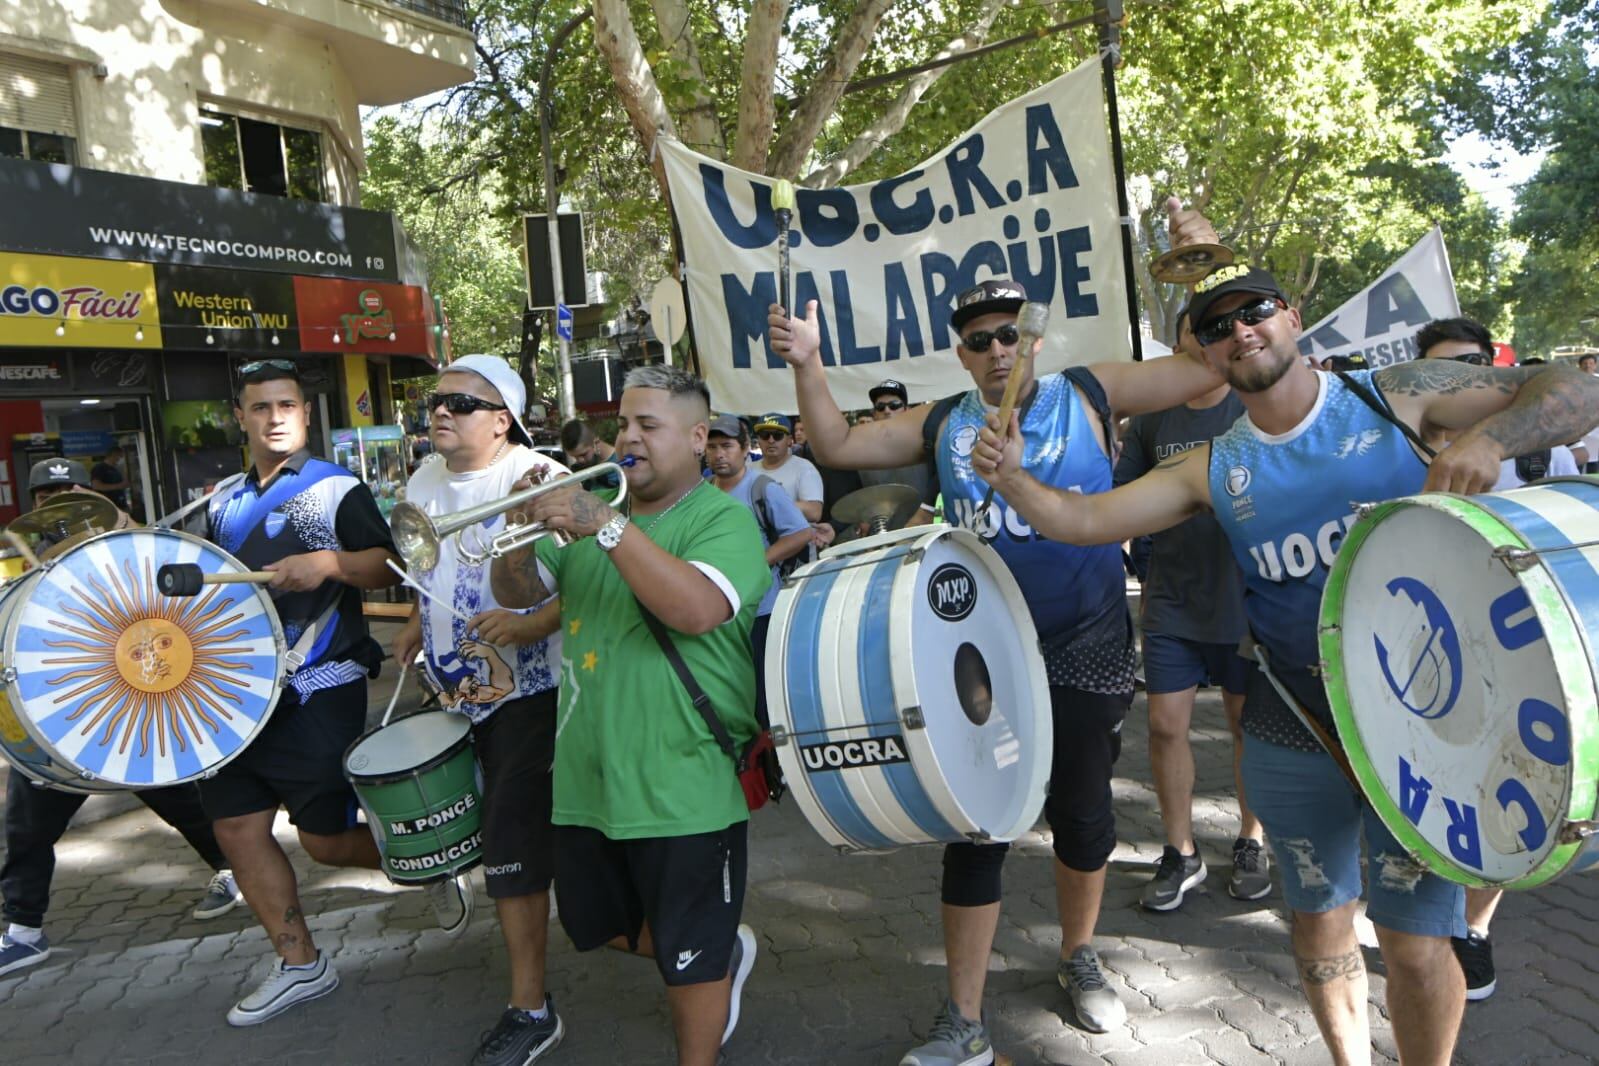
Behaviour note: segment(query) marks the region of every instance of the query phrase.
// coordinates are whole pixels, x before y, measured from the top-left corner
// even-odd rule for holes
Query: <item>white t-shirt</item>
[[[560,631],[547,640],[525,646],[487,645],[468,636],[465,622],[432,598],[423,598],[421,608],[425,668],[440,690],[445,709],[467,715],[474,723],[485,721],[502,702],[556,688],[560,676]],[[510,496],[513,484],[532,467],[543,464],[556,476],[570,472],[562,464],[529,448],[514,444],[497,462],[482,470],[453,474],[442,459],[428,460],[410,477],[405,498],[435,518]],[[467,618],[499,606],[490,589],[491,559],[474,566],[461,560],[456,549],[463,541],[470,552],[484,551],[490,539],[505,528],[506,516],[502,514],[447,539],[432,572],[411,574],[431,595],[440,597]]]
[[[824,498],[822,479],[816,466],[808,460],[791,454],[780,467],[772,468],[760,463],[751,466],[751,471],[757,474],[764,474],[781,485],[795,502],[821,502]]]
[[[1574,455],[1567,446],[1554,446],[1551,452],[1545,477],[1568,476],[1577,476],[1580,472],[1576,465]],[[1500,476],[1492,491],[1502,491],[1521,487],[1525,482],[1517,475],[1515,458],[1503,459]]]

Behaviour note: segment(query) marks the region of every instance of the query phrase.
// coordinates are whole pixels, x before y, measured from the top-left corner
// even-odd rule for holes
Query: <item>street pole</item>
[[[563,41],[593,14],[592,7],[586,7],[567,21],[552,39],[547,49],[541,74],[538,105],[544,169],[545,193],[552,274],[552,293],[555,306],[551,311],[552,327],[556,337],[560,378],[560,401],[563,423],[576,417],[575,400],[571,367],[569,342],[559,333],[558,308],[564,303],[563,276],[558,219],[558,203],[552,147],[551,113],[553,105],[548,91],[556,55]]]
[[[1114,71],[1120,57],[1120,26],[1125,16],[1122,0],[1095,0],[1096,17],[1099,21],[1099,43],[1102,54],[1102,75],[1108,111],[1117,199],[1124,260],[1124,270],[1133,357],[1135,361],[1141,361],[1143,356],[1132,238],[1132,222],[1126,190],[1126,179]]]

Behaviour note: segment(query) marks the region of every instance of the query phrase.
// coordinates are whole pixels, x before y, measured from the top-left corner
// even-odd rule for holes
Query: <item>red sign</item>
[[[434,357],[432,302],[421,287],[336,279],[295,276],[294,288],[302,352],[377,352]]]

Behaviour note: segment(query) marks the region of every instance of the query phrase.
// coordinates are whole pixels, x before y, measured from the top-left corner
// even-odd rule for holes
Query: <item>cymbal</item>
[[[44,505],[12,521],[5,529],[9,532],[33,535],[59,532],[63,526],[69,534],[91,527],[109,531],[117,522],[117,508],[108,499],[95,493],[83,492],[66,492],[53,497]]]
[[[903,507],[919,505],[921,495],[911,486],[894,483],[886,483],[865,487],[850,493],[835,502],[830,516],[837,521],[854,524],[879,520],[890,521]]]
[[[1157,257],[1150,265],[1150,273],[1158,282],[1187,285],[1196,283],[1218,267],[1228,265],[1235,261],[1236,256],[1232,249],[1222,245],[1205,243],[1186,245],[1169,251]]]

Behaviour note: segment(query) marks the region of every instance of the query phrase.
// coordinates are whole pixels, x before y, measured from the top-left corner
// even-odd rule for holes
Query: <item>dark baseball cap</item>
[[[60,458],[51,458],[35,463],[30,470],[28,489],[30,493],[41,488],[61,486],[75,486],[87,488],[91,485],[91,479],[88,472],[81,462]]]
[[[956,308],[951,317],[951,323],[957,331],[963,329],[965,324],[975,318],[990,313],[1016,313],[1028,299],[1024,289],[1017,283],[1008,279],[989,279],[964,291],[957,297]]]
[[[723,414],[710,419],[708,431],[709,435],[720,435],[733,439],[743,441],[745,437],[743,424],[738,417],[728,414]]]
[[[792,423],[787,416],[777,413],[769,413],[760,417],[753,428],[757,432],[764,430],[779,430],[786,434],[792,434]]]
[[[1250,293],[1273,296],[1287,304],[1289,299],[1271,273],[1243,261],[1219,267],[1195,284],[1193,295],[1185,311],[1189,318],[1191,327],[1196,330],[1206,322],[1210,308],[1222,298],[1233,293]]]
[[[868,396],[870,401],[875,402],[879,395],[896,395],[904,402],[908,403],[908,396],[906,388],[901,382],[893,379],[886,379],[869,390]]]

